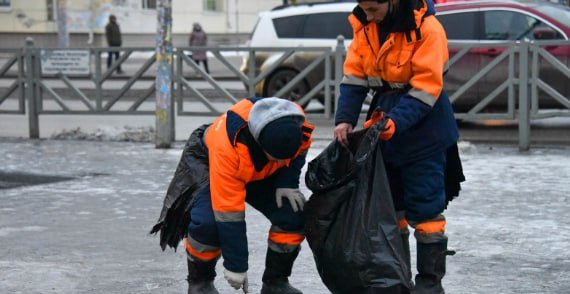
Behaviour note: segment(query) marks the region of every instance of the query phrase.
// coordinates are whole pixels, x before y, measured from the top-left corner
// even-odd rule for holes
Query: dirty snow
[[[178,162],[183,142],[179,142],[171,149],[156,149],[150,143],[112,142],[121,136],[103,131],[105,139],[89,141],[65,140],[0,140],[0,171],[77,177],[70,181],[0,190],[0,293],[186,293],[186,268],[184,250],[162,252],[158,245],[158,237],[147,235],[159,214],[165,190]],[[448,293],[567,293],[570,286],[570,217],[568,211],[570,204],[570,148],[536,149],[521,153],[514,147],[469,144],[462,141],[460,150],[467,179],[460,197],[452,202],[447,213],[450,246],[458,252],[450,258],[444,284]],[[251,293],[260,291],[269,224],[262,215],[249,207],[247,213],[250,265],[249,277]],[[328,293],[317,274],[309,247],[305,244],[293,271],[291,282],[307,294]],[[221,293],[240,293],[229,287],[221,274],[222,268],[219,262],[216,284]],[[329,142],[317,140],[308,157],[315,157]],[[306,196],[311,194],[303,186]]]

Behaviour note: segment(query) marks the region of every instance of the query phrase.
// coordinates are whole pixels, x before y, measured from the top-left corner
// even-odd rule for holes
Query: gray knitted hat
[[[286,159],[294,156],[302,143],[302,124],[305,117],[299,107],[292,102],[279,98],[274,97],[270,98],[265,98],[257,101],[252,108],[249,115],[248,124],[250,131],[255,139],[267,153],[278,159]]]

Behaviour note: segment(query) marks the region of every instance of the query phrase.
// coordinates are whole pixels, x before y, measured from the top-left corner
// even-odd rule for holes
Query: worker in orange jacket
[[[451,104],[443,89],[443,76],[448,66],[448,51],[445,31],[436,18],[432,0],[357,0],[358,4],[348,18],[354,33],[353,40],[348,49],[335,119],[334,137],[344,145],[348,145],[348,135],[356,125],[367,93],[374,96],[367,118],[366,127],[377,121],[385,122],[385,130],[380,136],[382,152],[399,221],[401,235],[409,252],[408,225],[414,226],[417,245],[417,274],[415,280],[415,293],[444,293],[441,281],[445,273],[446,255],[451,254],[447,249],[446,221],[442,213],[446,206],[446,197],[444,173],[448,159],[447,150],[455,146],[459,135]],[[407,261],[409,268],[409,255]]]
[[[307,122],[302,107],[292,102],[278,98],[247,98],[237,103],[210,125],[203,126],[194,131],[187,143],[181,160],[167,194],[182,194],[196,186],[200,186],[190,203],[189,222],[185,245],[187,253],[189,293],[218,293],[213,284],[217,260],[223,255],[224,276],[231,286],[247,292],[248,249],[245,218],[246,202],[258,210],[271,221],[268,238],[268,246],[261,293],[302,293],[289,284],[288,278],[304,237],[303,230],[304,221],[302,212],[305,199],[299,188],[299,178],[311,140],[311,134],[314,127]],[[169,209],[173,201],[165,201],[165,207]]]

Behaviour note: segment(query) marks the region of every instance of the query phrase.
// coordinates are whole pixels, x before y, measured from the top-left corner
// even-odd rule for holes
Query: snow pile
[[[111,141],[134,142],[153,142],[155,135],[155,129],[149,126],[145,127],[140,127],[124,126],[121,128],[116,127],[99,129],[92,132],[88,132],[84,131],[79,127],[69,130],[65,129],[60,132],[51,135],[50,139],[61,140],[75,140],[98,141]]]

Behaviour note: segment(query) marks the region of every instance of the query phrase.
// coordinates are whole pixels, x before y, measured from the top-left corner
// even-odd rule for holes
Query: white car
[[[352,38],[352,29],[348,21],[348,17],[356,5],[356,2],[351,1],[346,3],[310,3],[291,6],[278,7],[270,11],[262,12],[248,42],[250,47],[336,47],[338,35],[342,35],[345,39],[344,45],[348,46]],[[321,54],[316,52],[297,52],[283,62],[269,74],[266,78],[256,85],[256,95],[265,96],[273,96],[281,88],[295,77]],[[312,71],[288,93],[283,97],[295,100],[303,96],[323,80],[324,62]],[[256,76],[270,67],[282,53],[256,52],[255,69]],[[248,57],[245,57],[241,70],[244,74],[248,74]],[[322,99],[320,95],[316,98]]]

